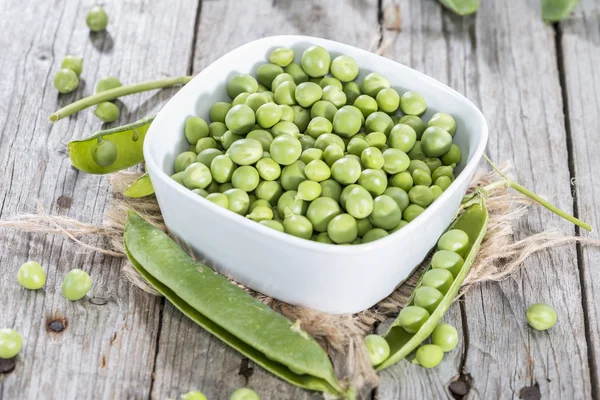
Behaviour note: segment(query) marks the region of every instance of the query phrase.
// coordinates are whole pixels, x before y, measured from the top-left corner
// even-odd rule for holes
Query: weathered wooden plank
[[[23,212],[34,212],[38,198],[47,211],[94,222],[101,222],[108,197],[108,179],[79,173],[70,167],[64,145],[71,139],[82,137],[101,127],[90,110],[55,125],[47,123],[47,116],[60,106],[91,93],[97,80],[108,75],[118,76],[123,82],[133,82],[166,74],[185,74],[191,53],[196,1],[154,4],[138,1],[104,1],[110,20],[108,32],[91,34],[85,24],[86,11],[95,3],[87,0],[39,1],[10,1],[0,2],[0,27],[4,33],[0,39],[2,49],[0,90],[0,218],[5,219]],[[149,396],[159,323],[160,301],[132,287],[119,272],[123,260],[82,252],[80,247],[59,237],[3,231],[0,236],[0,327],[15,327],[24,337],[24,346],[13,372],[0,375],[0,398],[143,398]],[[100,306],[87,300],[71,303],[62,298],[60,290],[63,277],[71,268],[81,268],[89,272],[95,283],[90,295],[104,300]],[[81,85],[75,93],[59,96],[51,83],[65,54],[81,55],[85,58]],[[39,260],[48,270],[48,280],[44,289],[37,292],[24,291],[16,282],[16,272],[20,264],[29,259]],[[123,100],[122,121],[129,121],[147,113],[149,98],[155,106],[169,95],[148,95]]]
[[[402,31],[395,36],[389,31],[384,31],[384,44],[388,38],[396,39],[383,54],[409,65],[438,79],[463,93],[482,109],[490,126],[489,154],[498,161],[508,160],[516,164],[515,173],[520,181],[568,211],[572,209],[564,122],[552,27],[541,23],[537,2],[482,2],[480,11],[473,17],[458,17],[443,9],[434,1],[398,1],[387,6],[399,6]],[[464,298],[469,344],[460,373],[472,379],[469,398],[503,398],[518,397],[522,389],[531,386],[547,398],[583,398],[591,395],[575,248],[571,246],[555,251],[548,251],[531,258],[514,278],[499,284],[487,284],[473,290]],[[535,332],[526,326],[525,309],[532,302],[544,302],[554,305],[559,316],[559,324],[548,333]],[[541,209],[532,209],[528,217],[515,226],[517,239],[550,227],[557,227],[569,233],[574,231],[570,225]],[[424,377],[397,382],[385,376],[380,392],[385,392],[396,386],[410,397],[421,397],[425,388],[421,388]]]
[[[280,34],[303,34],[329,38],[365,48],[369,47],[378,33],[377,0],[325,1],[312,0],[308,1],[259,0],[245,1],[243,8],[238,1],[225,1],[206,1],[202,3],[193,68],[196,73],[227,52],[249,41],[266,36]],[[315,399],[321,396],[291,386],[245,359],[184,318],[171,314],[179,312],[166,305],[160,338],[156,370],[156,378],[151,397],[159,399],[176,396],[189,390],[200,389],[210,398],[226,398],[236,387],[245,386],[253,388],[264,398],[291,399]],[[183,346],[179,340],[175,340],[175,334],[190,340]]]
[[[596,67],[600,62],[600,4],[593,0],[583,0],[575,11],[574,15],[560,24],[559,29],[560,46],[562,55],[563,91],[566,97],[567,128],[572,149],[572,162],[578,213],[581,218],[592,223],[597,230],[600,224],[600,215],[597,207],[599,182],[597,175],[599,146],[597,129],[600,125],[600,75]],[[584,247],[579,254],[586,326],[586,334],[588,341],[592,378],[592,392],[597,397],[600,392],[600,333],[598,329],[600,322],[600,272],[597,267],[600,261],[600,253],[597,248]],[[590,234],[582,230],[582,235],[598,238],[597,234]]]

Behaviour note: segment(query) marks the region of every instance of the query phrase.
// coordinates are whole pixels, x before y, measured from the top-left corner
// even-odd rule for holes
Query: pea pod
[[[342,396],[346,394],[335,376],[332,365],[326,353],[312,337],[284,317],[258,301],[222,276],[215,273],[208,267],[193,259],[163,232],[145,221],[132,211],[127,218],[124,234],[124,243],[127,256],[142,276],[158,291],[189,318],[247,357],[284,380],[303,388],[325,392],[334,396]]]
[[[441,4],[445,6],[445,7],[459,15],[467,15],[475,13],[479,7],[479,0],[439,0]]]
[[[456,229],[464,231],[469,237],[470,244],[465,253],[464,263],[450,287],[433,312],[414,334],[409,333],[398,324],[400,320],[396,319],[384,336],[390,347],[390,356],[376,368],[381,370],[390,366],[407,356],[431,334],[454,300],[464,280],[468,273],[487,230],[488,212],[483,204],[475,204],[469,207],[448,229]],[[406,306],[413,305],[415,292],[421,285],[421,278]],[[424,273],[431,269],[431,264]]]
[[[128,197],[134,198],[138,198],[148,196],[154,194],[154,189],[148,173],[146,173],[140,177],[126,188],[123,194]]]
[[[569,16],[577,5],[580,0],[542,0],[541,4],[542,8],[542,17],[545,22],[557,22]]]
[[[140,120],[136,122],[111,129],[97,132],[91,136],[82,140],[71,141],[68,145],[68,150],[72,165],[78,169],[91,174],[106,174],[121,170],[138,164],[144,160],[143,151],[143,144],[146,133],[155,116],[151,116]]]

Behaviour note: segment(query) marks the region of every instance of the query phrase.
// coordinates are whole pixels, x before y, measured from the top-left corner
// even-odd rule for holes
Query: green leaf
[[[562,20],[569,16],[577,5],[580,0],[542,0],[542,17],[545,22],[557,22]]]
[[[139,178],[126,188],[123,194],[128,197],[134,198],[138,198],[148,196],[154,194],[154,189],[151,182],[150,177],[146,172],[145,174],[139,177]]]

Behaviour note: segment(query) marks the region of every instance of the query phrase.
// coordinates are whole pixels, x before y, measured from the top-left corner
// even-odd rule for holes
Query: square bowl
[[[171,233],[188,245],[214,269],[249,287],[279,300],[335,314],[356,312],[369,308],[388,295],[411,274],[415,267],[422,261],[451,221],[474,174],[486,145],[488,134],[487,124],[480,110],[462,95],[438,81],[399,63],[351,46],[315,37],[286,35],[265,38],[248,43],[226,54],[201,72],[175,95],[158,114],[147,133],[144,145],[145,160],[166,225]],[[402,229],[384,238],[370,243],[350,246],[338,246],[301,239],[264,226],[210,202],[171,179],[175,157],[189,147],[183,132],[186,118],[195,114],[208,121],[209,106],[218,101],[230,101],[226,91],[226,82],[233,75],[239,73],[255,74],[257,66],[268,61],[269,52],[278,47],[289,47],[295,51],[295,62],[299,63],[304,50],[313,45],[320,45],[329,51],[333,58],[344,53],[354,58],[361,69],[358,81],[371,72],[379,72],[388,78],[392,86],[400,93],[410,90],[421,92],[428,104],[425,120],[438,111],[449,113],[455,118],[457,125],[454,141],[461,149],[463,157],[456,170],[459,174],[449,188],[418,217]]]

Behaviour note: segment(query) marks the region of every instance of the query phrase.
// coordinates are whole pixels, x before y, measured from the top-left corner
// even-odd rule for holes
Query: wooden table
[[[460,18],[444,10],[434,0],[243,0],[104,1],[111,20],[107,33],[90,34],[84,20],[93,0],[3,0],[0,7],[0,219],[34,211],[38,200],[48,212],[100,224],[109,194],[109,179],[78,172],[70,166],[65,144],[101,128],[89,110],[51,126],[46,119],[53,110],[90,93],[98,79],[113,74],[125,82],[136,82],[168,75],[195,74],[226,52],[251,40],[274,34],[306,34],[328,38],[372,50],[383,44],[383,54],[438,79],[466,95],[481,108],[490,125],[489,153],[495,160],[513,162],[520,182],[598,227],[600,219],[595,207],[600,179],[596,174],[600,165],[600,2],[583,0],[572,17],[557,26],[542,24],[538,0],[483,1],[477,16]],[[190,390],[201,389],[209,399],[226,399],[231,391],[244,385],[256,389],[264,399],[312,399],[320,396],[296,388],[270,375],[186,319],[172,305],[132,287],[121,274],[122,260],[87,252],[63,237],[4,230],[0,235],[0,327],[13,327],[23,334],[24,346],[13,371],[0,374],[0,399],[85,399],[174,398]],[[571,245],[542,252],[528,259],[520,271],[503,282],[478,285],[445,316],[463,334],[459,346],[434,370],[427,370],[402,362],[382,373],[382,384],[373,394],[375,399],[514,398],[584,399],[600,397],[599,369],[600,351],[600,252],[596,249]],[[105,304],[66,301],[60,294],[61,279],[72,267],[88,270],[95,281],[91,295],[106,300]],[[75,93],[59,96],[51,81],[66,53],[85,57],[82,83]],[[165,91],[123,98],[120,124],[156,112],[175,91]],[[545,210],[533,207],[528,216],[515,226],[519,238],[553,226],[569,234],[587,235]],[[525,325],[525,309],[531,302],[547,302],[557,309],[559,323],[549,332],[536,332]],[[49,270],[45,289],[35,292],[20,289],[15,278],[20,263],[36,259]],[[386,29],[385,25],[393,25],[398,14],[401,31]],[[103,244],[92,237],[91,244]]]

